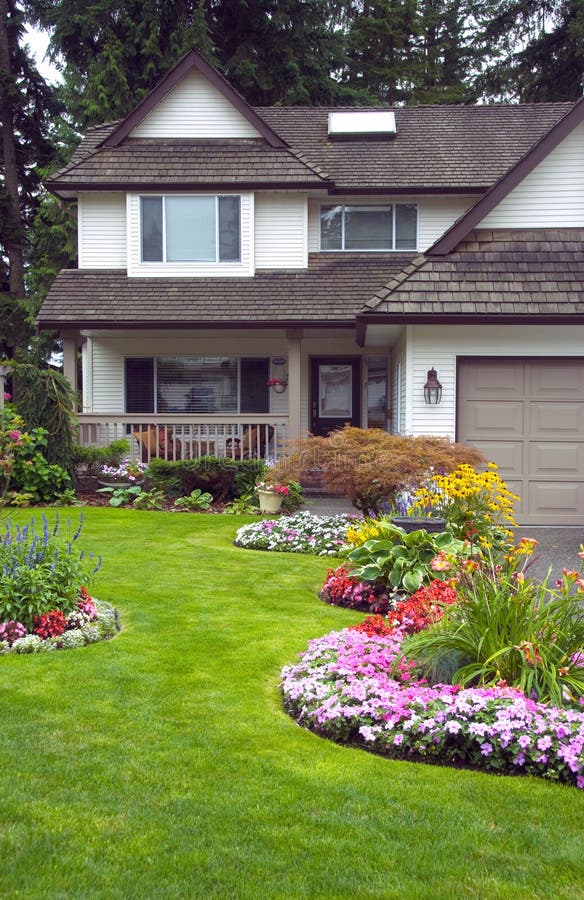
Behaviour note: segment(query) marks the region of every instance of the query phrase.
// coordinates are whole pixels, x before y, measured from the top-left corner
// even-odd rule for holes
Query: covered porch
[[[148,464],[153,457],[172,461],[190,459],[208,455],[236,460],[278,458],[282,456],[290,436],[289,416],[260,415],[200,416],[188,415],[101,414],[79,413],[78,418],[78,442],[82,445],[106,446],[113,441],[124,439],[129,443],[131,456]]]

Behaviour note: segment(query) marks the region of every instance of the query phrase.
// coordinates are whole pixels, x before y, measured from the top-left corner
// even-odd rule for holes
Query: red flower
[[[38,635],[43,640],[47,638],[60,636],[67,628],[67,622],[62,610],[53,610],[48,613],[34,616],[34,633]]]

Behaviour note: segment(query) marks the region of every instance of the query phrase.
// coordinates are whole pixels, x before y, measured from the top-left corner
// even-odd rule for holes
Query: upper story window
[[[141,197],[141,262],[239,262],[241,258],[241,199],[239,195],[192,196],[169,195],[163,196]]]
[[[417,208],[415,204],[396,203],[387,205],[335,205],[321,206],[320,223],[320,250],[372,251],[391,250],[415,250],[417,246]]]

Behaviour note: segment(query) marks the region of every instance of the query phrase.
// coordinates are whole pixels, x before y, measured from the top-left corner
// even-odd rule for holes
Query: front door
[[[311,359],[311,434],[325,436],[333,431],[341,428],[348,423],[359,428],[361,422],[360,381],[360,357],[320,357]]]

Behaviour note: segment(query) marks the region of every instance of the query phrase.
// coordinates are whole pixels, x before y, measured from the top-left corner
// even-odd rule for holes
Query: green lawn
[[[281,709],[278,682],[281,666],[294,660],[310,638],[358,620],[360,615],[319,603],[316,594],[330,560],[241,550],[230,543],[243,518],[88,508],[82,542],[104,556],[92,593],[120,608],[124,630],[114,640],[80,650],[30,656],[1,657],[0,896],[56,898],[274,897],[475,898],[582,898],[584,890],[584,793],[531,778],[512,778],[390,761],[330,743],[300,729]],[[60,512],[76,520],[77,510]]]

